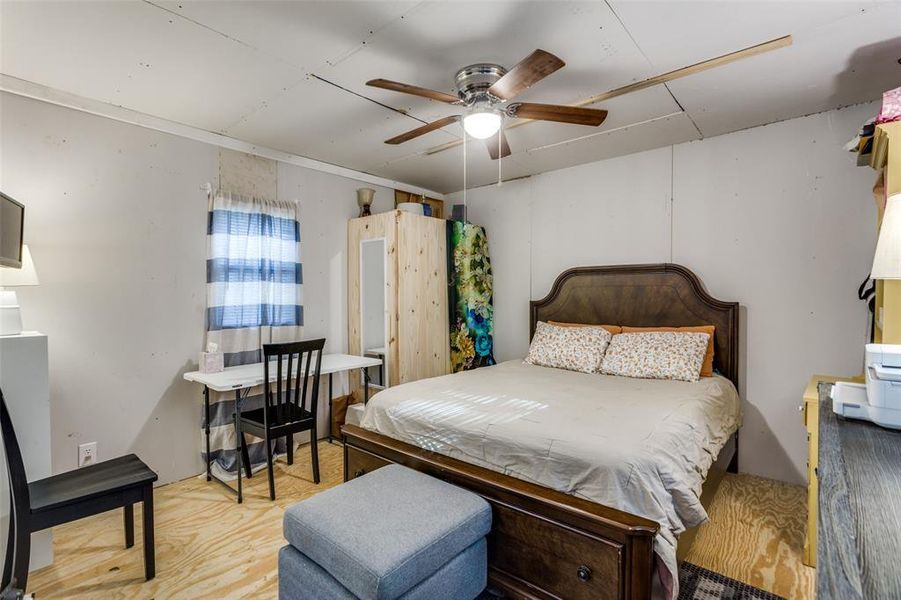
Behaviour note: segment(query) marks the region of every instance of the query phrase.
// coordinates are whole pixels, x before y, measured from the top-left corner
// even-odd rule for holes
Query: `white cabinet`
[[[24,332],[18,335],[0,336],[0,385],[12,419],[22,454],[27,477],[29,482],[51,476],[51,453],[50,410],[47,336],[36,332]],[[30,571],[52,564],[52,535],[50,529],[32,535]],[[0,562],[5,554],[9,521],[9,483],[6,468],[6,457],[3,458],[0,480],[0,518],[2,522],[0,529]]]

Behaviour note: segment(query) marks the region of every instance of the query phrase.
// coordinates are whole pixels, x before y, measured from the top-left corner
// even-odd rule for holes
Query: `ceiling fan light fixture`
[[[467,134],[476,139],[486,139],[491,137],[497,133],[501,127],[502,117],[498,111],[491,109],[478,109],[470,112],[463,117],[463,127]]]

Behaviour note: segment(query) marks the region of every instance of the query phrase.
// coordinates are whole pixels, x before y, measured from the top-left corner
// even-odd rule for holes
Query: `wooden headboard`
[[[672,326],[715,325],[715,345],[714,368],[738,386],[739,354],[739,304],[715,299],[707,293],[701,281],[692,271],[679,264],[658,264],[582,267],[573,268],[559,274],[546,298],[530,302],[530,340],[534,333],[537,322],[550,320],[575,323],[641,326]]]

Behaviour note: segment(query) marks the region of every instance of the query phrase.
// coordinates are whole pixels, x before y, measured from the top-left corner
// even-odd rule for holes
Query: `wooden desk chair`
[[[264,406],[258,409],[241,412],[241,443],[242,459],[247,477],[251,477],[249,456],[245,435],[249,433],[264,440],[266,446],[270,499],[275,500],[272,443],[280,437],[287,437],[287,463],[293,464],[293,434],[310,430],[313,477],[316,484],[320,483],[317,440],[317,414],[321,361],[325,338],[304,341],[263,345],[264,369]],[[274,395],[270,379],[271,360],[277,368]],[[292,376],[295,354],[297,358],[297,367],[292,388]],[[283,379],[283,362],[287,358],[287,371]],[[312,384],[308,389],[308,383],[312,377]]]
[[[102,462],[75,470],[28,483],[22,457],[11,418],[0,390],[0,425],[7,462],[10,487],[10,523],[5,562],[0,589],[13,588],[25,590],[28,577],[31,533],[118,508],[124,508],[125,541],[127,549],[134,545],[134,503],[143,502],[143,525],[145,576],[148,581],[155,576],[154,530],[153,519],[153,484],[159,477],[133,454]]]

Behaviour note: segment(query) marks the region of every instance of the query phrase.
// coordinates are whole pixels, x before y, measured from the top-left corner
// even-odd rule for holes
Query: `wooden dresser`
[[[821,600],[839,599],[846,600],[869,598],[901,598],[901,568],[897,567],[901,553],[901,432],[886,429],[870,423],[837,417],[831,410],[831,385],[823,384],[819,391],[819,432],[818,481],[819,485],[817,547],[817,597]]]
[[[805,390],[800,408],[807,432],[808,452],[807,468],[808,482],[808,514],[807,533],[805,538],[803,563],[808,566],[816,567],[817,545],[818,487],[817,475],[819,439],[819,401],[818,386],[819,382],[833,383],[839,381],[860,381],[860,378],[852,378],[824,375],[814,375],[809,382]]]

